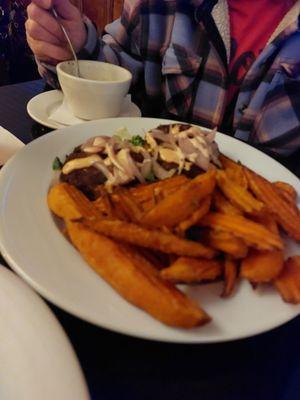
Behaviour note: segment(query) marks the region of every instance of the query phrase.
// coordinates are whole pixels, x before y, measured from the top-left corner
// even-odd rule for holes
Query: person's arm
[[[257,95],[255,99],[256,103],[250,102],[247,112],[240,122],[234,137],[239,138],[258,148],[274,157],[283,159],[300,150],[300,71],[297,63],[290,63],[287,67],[282,63],[280,68],[273,77],[272,81],[268,82],[268,87],[267,92],[259,102]],[[246,131],[249,120],[249,115],[255,115],[254,123],[250,133]]]
[[[140,35],[141,31],[139,15],[139,1],[129,0],[125,0],[122,15],[119,19],[110,24],[106,28],[106,33],[100,40],[97,36],[97,32],[91,21],[86,18],[82,18],[77,9],[71,5],[68,0],[65,0],[63,8],[58,7],[63,3],[59,0],[34,0],[29,7],[28,11],[29,19],[26,24],[28,42],[38,62],[41,75],[53,86],[56,82],[55,71],[55,65],[59,62],[64,60],[71,59],[71,55],[61,31],[57,23],[49,10],[57,2],[56,8],[62,17],[62,21],[67,29],[69,34],[78,54],[80,59],[91,59],[108,62],[122,66],[130,70],[133,76],[133,84],[135,84],[140,74],[143,70],[143,65],[139,48]]]

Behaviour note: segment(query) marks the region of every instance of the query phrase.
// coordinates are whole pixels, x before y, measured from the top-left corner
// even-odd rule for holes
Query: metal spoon
[[[75,76],[80,77],[79,65],[77,56],[71,41],[68,34],[66,30],[62,24],[58,15],[55,9],[53,7],[52,9],[52,13],[57,20],[65,37],[67,41],[73,56],[75,64]]]

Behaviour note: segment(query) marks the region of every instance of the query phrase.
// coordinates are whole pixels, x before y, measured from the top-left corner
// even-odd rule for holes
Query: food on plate
[[[294,211],[296,214],[297,212],[297,193],[294,188],[290,185],[284,182],[274,182],[273,184],[279,194],[290,206]]]
[[[282,269],[284,264],[284,254],[283,250],[279,250],[263,251],[255,249],[250,249],[248,255],[242,260],[240,273],[241,277],[248,279],[251,283],[260,283],[271,282],[278,276]],[[258,216],[256,219],[271,231],[278,235],[279,233],[278,227],[276,222],[273,216],[269,214],[265,214],[264,216]]]
[[[132,201],[133,201],[144,211],[150,210],[156,203],[159,200],[174,192],[189,180],[185,175],[176,175],[161,181],[157,181],[153,183],[143,184],[134,187],[126,188],[126,195],[131,197]],[[95,201],[95,205],[101,210],[99,211],[105,212],[106,202],[103,196],[108,191],[102,190],[102,188],[100,192],[99,187],[96,189],[97,193],[97,198]],[[118,191],[114,190],[110,195],[110,200],[112,205],[119,207],[122,203],[120,199],[121,188],[118,188]]]
[[[284,301],[291,303],[296,304],[300,302],[300,256],[295,256],[287,259],[284,265],[284,267],[280,275],[275,279],[274,283],[276,287],[280,293]]]
[[[235,215],[230,215],[214,212],[210,212],[201,220],[201,224],[221,231],[229,232],[243,240],[250,246],[263,250],[282,249],[283,247],[283,242],[279,235],[272,232],[262,225],[243,216]]]
[[[168,125],[162,125],[147,132],[144,138],[137,136],[125,138],[116,135],[112,136],[99,136],[91,138],[85,143],[75,148],[73,152],[66,157],[61,170],[61,181],[69,183],[79,188],[88,195],[94,197],[97,186],[103,184],[108,188],[135,183],[144,183],[163,179],[181,174],[193,177],[208,170],[214,166],[221,166],[218,157],[219,153],[215,138],[215,131],[208,131],[192,125],[176,123]]]
[[[74,187],[65,183],[61,183],[52,187],[49,191],[47,199],[48,202],[48,206],[53,213],[59,217],[66,219],[75,220],[84,217],[87,219],[95,219],[99,217],[99,212],[91,202],[87,199],[85,195]]]
[[[298,241],[300,241],[300,213],[298,209],[292,206],[287,202],[283,198],[278,192],[272,183],[271,183],[261,176],[250,170],[245,167],[245,171],[248,181],[250,187],[255,196],[265,204],[270,213],[274,214],[276,220],[279,224],[286,232],[289,236]]]
[[[194,259],[196,258],[179,257],[175,262],[168,267],[161,270],[160,274],[162,278],[170,282],[178,284],[181,283],[191,284],[198,283],[204,281],[214,281],[222,275],[223,270],[223,266],[220,260]]]
[[[116,240],[138,246],[157,250],[168,254],[172,254],[180,256],[195,257],[203,257],[209,259],[213,258],[216,254],[216,251],[200,243],[184,239],[177,236],[170,232],[166,232],[154,229],[148,229],[136,224],[126,222],[118,220],[98,220],[91,221],[87,220],[86,225],[95,231]]]
[[[219,161],[221,162],[222,166],[223,169],[226,170],[226,174],[230,180],[234,181],[236,183],[245,189],[249,188],[248,187],[248,182],[242,165],[240,162],[236,162],[234,161],[222,154],[220,154],[219,157]]]
[[[160,278],[159,273],[146,259],[133,249],[125,245],[114,242],[105,236],[101,235],[90,229],[80,222],[67,221],[67,232],[72,242],[91,267],[126,299],[131,303],[144,310],[157,319],[169,325],[184,328],[189,328],[201,325],[206,323],[210,320],[209,316],[174,286]]]
[[[289,184],[285,182],[277,181],[278,182],[274,182],[273,184],[282,196],[286,201],[292,203],[290,204],[295,204],[295,203],[297,199],[297,193],[295,189]]]
[[[243,240],[231,233],[227,231],[218,230],[210,229],[207,233],[206,243],[211,247],[235,258],[243,258],[247,255],[248,251],[248,245]]]
[[[223,291],[221,295],[221,296],[225,298],[230,296],[232,293],[234,289],[238,276],[238,264],[237,260],[235,260],[228,256],[225,257],[224,268],[224,282]]]
[[[260,284],[275,286],[286,302],[300,303],[300,257],[292,257],[285,261],[285,238],[281,234],[281,228],[293,239],[300,240],[300,217],[294,188],[285,182],[270,182],[241,164],[219,153],[214,137],[215,133],[185,124],[171,124],[152,129],[142,137],[127,138],[100,136],[91,139],[75,149],[63,164],[59,183],[50,188],[48,195],[48,206],[53,213],[64,221],[66,227],[63,231],[90,266],[128,301],[144,310],[160,321],[171,326],[190,328],[208,323],[212,319],[201,307],[193,303],[177,284],[193,285],[222,281],[223,287],[220,297],[227,298],[233,295],[240,279],[245,279],[253,286]]]
[[[284,262],[284,258],[283,251],[281,250],[262,251],[254,249],[251,249],[248,254],[247,257],[242,260],[241,265],[241,269],[240,273],[241,277],[248,279],[250,282],[257,283],[271,282],[278,276],[281,271],[283,267]]]
[[[190,216],[198,209],[200,201],[211,194],[213,192],[215,185],[215,170],[211,170],[204,174],[199,175],[195,178],[183,185],[180,189],[161,200],[141,218],[141,223],[147,226],[156,227],[164,226],[170,228],[177,226],[180,222],[185,220]]]
[[[259,213],[264,209],[264,204],[260,201],[254,198],[252,194],[245,188],[233,180],[231,178],[224,170],[220,170],[217,174],[217,182],[218,186],[228,200],[238,208],[242,211],[251,214]]]
[[[218,211],[222,213],[236,215],[242,215],[242,211],[228,200],[224,197],[224,196],[219,190],[215,190],[213,197],[214,208]]]
[[[178,224],[176,228],[176,232],[180,235],[182,235],[190,228],[195,225],[207,214],[210,209],[211,203],[211,198],[212,197],[208,196],[201,201],[200,201],[197,209],[186,219],[182,221]]]

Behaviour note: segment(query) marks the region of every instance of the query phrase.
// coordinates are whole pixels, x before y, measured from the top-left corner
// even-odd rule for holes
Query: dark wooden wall
[[[123,4],[123,0],[82,0],[83,8],[83,12],[94,22],[95,22],[100,32],[104,29],[105,25],[112,21],[120,16],[122,9]],[[73,1],[78,4],[78,0]]]

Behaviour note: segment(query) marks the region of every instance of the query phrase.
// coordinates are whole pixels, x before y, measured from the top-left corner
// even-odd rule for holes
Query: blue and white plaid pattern
[[[121,18],[108,25],[102,39],[97,40],[96,32],[91,23],[87,22],[89,34],[87,44],[81,55],[85,58],[93,58],[120,65],[130,70],[134,77],[132,91],[135,99],[142,108],[144,116],[166,116],[210,127],[220,127],[224,118],[228,80],[227,63],[220,51],[223,45],[218,35],[213,39],[202,16],[203,6],[217,1],[195,0],[126,0]],[[264,49],[249,70],[241,86],[234,112],[233,135],[252,144],[281,155],[288,156],[300,147],[300,33],[297,18]]]

